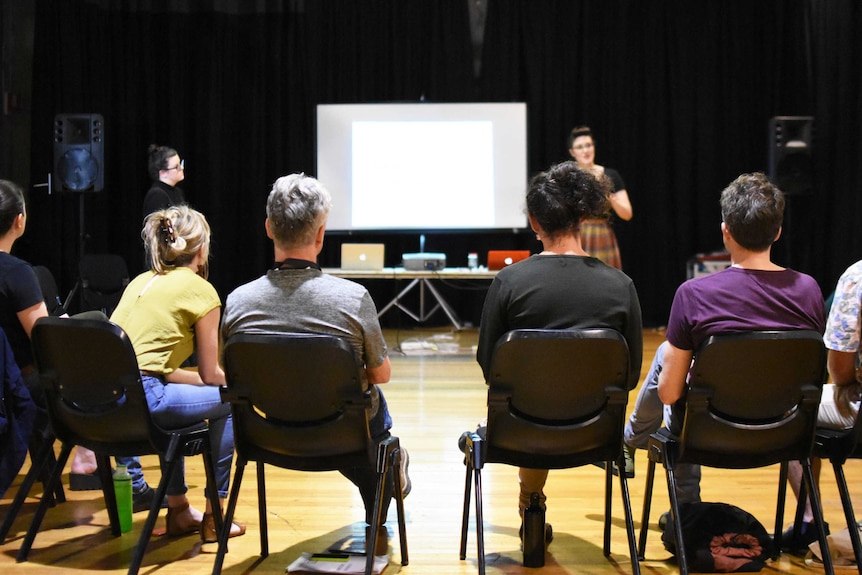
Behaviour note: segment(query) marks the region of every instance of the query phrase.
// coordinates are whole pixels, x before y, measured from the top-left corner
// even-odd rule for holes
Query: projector
[[[444,253],[424,252],[406,253],[402,254],[403,265],[405,270],[414,271],[435,271],[442,270],[446,265],[446,257]]]

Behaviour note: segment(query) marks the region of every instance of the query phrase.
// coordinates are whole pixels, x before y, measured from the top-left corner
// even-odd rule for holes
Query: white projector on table
[[[442,253],[428,252],[420,252],[416,253],[406,253],[402,254],[403,265],[405,270],[414,271],[436,271],[444,269],[446,265],[446,255]]]

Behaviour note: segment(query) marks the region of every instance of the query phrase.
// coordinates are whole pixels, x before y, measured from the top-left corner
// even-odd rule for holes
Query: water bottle
[[[467,267],[471,270],[475,270],[478,266],[478,253],[468,253],[468,265]]]
[[[538,493],[532,493],[529,506],[525,509],[523,519],[523,565],[526,567],[542,567],[545,563],[545,546],[544,542],[545,526],[545,512],[539,503],[539,497]]]
[[[121,533],[125,533],[131,531],[132,527],[132,510],[133,504],[132,483],[132,479],[125,465],[118,465],[113,475],[113,484],[117,502],[117,509],[119,517]]]

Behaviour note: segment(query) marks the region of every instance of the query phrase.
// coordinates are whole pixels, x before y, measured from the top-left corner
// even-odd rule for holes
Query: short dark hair
[[[784,194],[763,173],[757,172],[739,176],[722,191],[720,202],[722,217],[727,229],[737,243],[749,250],[759,252],[767,250],[774,242],[781,228],[785,204]]]
[[[161,145],[151,144],[148,148],[148,173],[152,181],[158,180],[160,170],[168,169],[168,159],[179,154],[176,150],[170,147]]]
[[[611,190],[609,178],[597,178],[590,173],[580,169],[574,161],[567,161],[553,166],[546,171],[538,174],[531,179],[526,198],[527,212],[550,238],[564,232],[575,232],[579,230],[579,223],[584,218],[608,218],[610,209],[609,196]]]

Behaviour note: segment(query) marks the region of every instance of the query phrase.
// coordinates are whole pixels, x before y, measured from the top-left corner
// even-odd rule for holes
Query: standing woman
[[[35,365],[30,342],[30,334],[36,320],[49,315],[36,274],[29,263],[11,255],[13,244],[26,230],[27,214],[23,190],[16,184],[7,180],[0,180],[0,326],[6,334],[16,362],[33,400],[40,410],[35,426],[37,434],[47,422],[45,394]],[[70,486],[72,490],[100,489],[99,477],[95,474],[97,467],[94,452],[77,446],[71,465]]]
[[[595,164],[595,144],[590,127],[580,126],[572,129],[568,141],[569,153],[581,169],[589,172],[598,178],[605,177],[611,179],[613,191],[610,195],[610,205],[614,214],[622,220],[632,220],[633,210],[623,180],[616,170]],[[582,246],[587,253],[618,269],[622,269],[621,257],[615,234],[608,218],[593,218],[581,222],[580,230]]]
[[[207,281],[210,229],[203,215],[183,204],[152,213],[145,221],[142,237],[150,255],[151,269],[137,276],[127,287],[111,319],[128,333],[135,350],[150,411],[155,422],[165,428],[178,428],[208,419],[218,494],[222,502],[227,497],[234,447],[232,423],[229,404],[222,403],[218,386],[225,384],[225,374],[218,362],[218,333],[221,303],[215,288]],[[168,482],[167,534],[177,536],[199,531],[203,542],[215,542],[217,538],[209,499],[205,515],[189,505],[182,462]],[[196,371],[179,367],[194,351],[200,363]],[[246,527],[235,522],[231,527],[230,536],[243,535]]]
[[[170,147],[152,144],[148,148],[148,172],[152,182],[150,187],[145,196],[143,203],[143,216],[145,220],[152,212],[174,206],[185,204],[184,191],[177,185],[184,180],[184,162],[179,156],[176,150]]]

